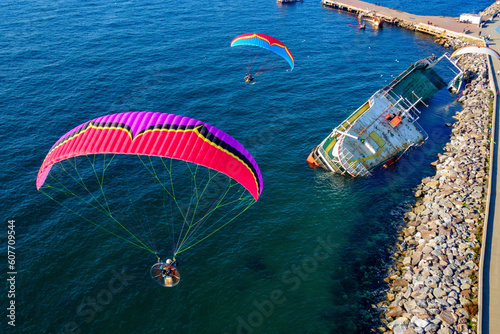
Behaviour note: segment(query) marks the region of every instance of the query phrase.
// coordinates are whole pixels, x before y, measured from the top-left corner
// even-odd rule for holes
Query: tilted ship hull
[[[430,56],[413,64],[394,79],[391,83],[375,93],[360,107],[338,126],[312,151],[307,160],[310,165],[321,167],[332,172],[354,176],[365,176],[370,175],[370,171],[390,160],[396,158],[412,147],[423,143],[428,136],[424,129],[417,122],[420,112],[416,107],[417,103],[433,95],[447,85],[432,67],[443,57]]]

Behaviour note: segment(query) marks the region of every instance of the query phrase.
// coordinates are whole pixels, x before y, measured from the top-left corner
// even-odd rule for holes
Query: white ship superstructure
[[[419,61],[412,65],[384,88],[378,91],[365,103],[334,129],[330,135],[323,140],[321,144],[314,148],[307,160],[311,166],[319,166],[336,173],[347,174],[354,176],[364,176],[369,175],[371,170],[399,156],[415,145],[419,145],[425,141],[428,136],[424,129],[417,122],[420,112],[415,105],[447,85],[432,68],[441,58],[433,56]],[[461,71],[457,76],[461,75]]]

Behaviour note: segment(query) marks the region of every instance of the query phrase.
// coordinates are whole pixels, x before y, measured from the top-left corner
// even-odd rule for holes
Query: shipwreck
[[[411,148],[422,144],[428,137],[426,132],[417,121],[421,113],[416,106],[433,95],[441,89],[447,86],[450,91],[455,91],[460,89],[463,73],[459,67],[451,60],[447,53],[440,57],[432,56],[420,60],[411,65],[388,84],[374,94],[361,106],[335,128],[319,145],[314,148],[307,159],[310,166],[323,168],[334,173],[347,174],[355,177],[370,175],[372,170],[390,161],[394,161]],[[452,65],[447,67],[452,71],[452,79],[447,84],[433,67],[443,59]]]

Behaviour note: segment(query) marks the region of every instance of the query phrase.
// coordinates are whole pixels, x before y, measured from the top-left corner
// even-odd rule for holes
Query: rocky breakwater
[[[405,216],[406,225],[402,230],[394,257],[395,263],[388,275],[389,288],[386,301],[378,305],[383,310],[382,321],[386,327],[378,328],[381,332],[401,334],[422,333],[474,333],[477,319],[478,265],[488,178],[491,109],[492,93],[488,90],[487,65],[485,56],[475,55],[462,58],[459,64],[464,70],[476,74],[459,99],[463,108],[453,117],[458,121],[453,124],[452,135],[435,163],[436,172],[434,176],[425,178],[415,191],[417,202]]]
[[[437,36],[435,40],[435,43],[442,45],[447,48],[451,48],[456,49],[470,45],[479,45],[483,46],[485,43],[479,40],[475,42],[477,43],[472,43],[469,41],[465,41],[464,39],[450,36],[441,37]]]

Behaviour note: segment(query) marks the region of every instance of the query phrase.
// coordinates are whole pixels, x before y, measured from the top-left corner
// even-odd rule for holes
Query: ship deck
[[[431,96],[447,85],[432,67],[442,59],[435,56],[431,56],[414,63],[401,73],[389,84],[377,92],[365,103],[355,111],[345,120],[339,124],[325,140],[313,150],[313,159],[318,165],[335,172],[342,173],[347,173],[353,176],[364,176],[370,174],[370,171],[390,159],[402,154],[411,147],[421,143],[427,138],[427,134],[417,121],[421,112],[414,106],[419,102]]]

